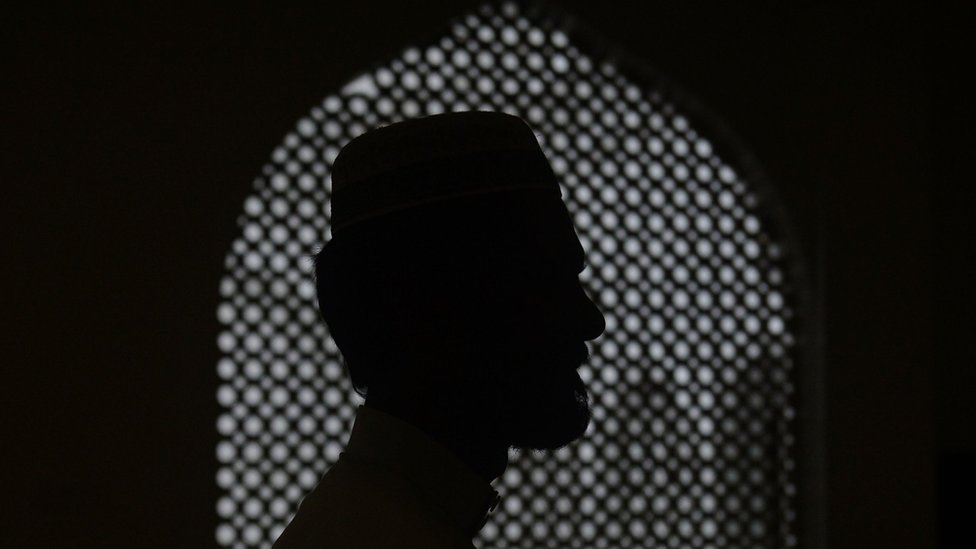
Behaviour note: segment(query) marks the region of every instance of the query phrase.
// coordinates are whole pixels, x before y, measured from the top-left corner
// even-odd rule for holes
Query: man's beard
[[[484,425],[492,432],[490,437],[520,451],[537,451],[557,450],[582,437],[586,432],[591,420],[590,397],[577,369],[590,358],[584,345],[582,350],[565,345],[540,345],[537,340],[517,347],[513,346],[492,349],[493,342],[470,347],[491,350],[478,356],[469,356],[464,362],[477,366],[466,370],[462,384],[467,388],[456,392],[462,402],[459,406],[475,406],[486,416]]]
[[[588,394],[582,381],[576,371],[570,371],[556,379],[540,380],[536,386],[522,386],[518,388],[519,399],[512,403],[514,409],[509,408],[507,430],[510,436],[510,445],[519,450],[556,450],[584,436],[591,419],[591,413]]]

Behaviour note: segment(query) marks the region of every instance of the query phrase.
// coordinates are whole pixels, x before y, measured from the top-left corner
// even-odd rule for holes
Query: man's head
[[[392,138],[359,143],[356,162],[364,166],[366,181],[344,211],[334,186],[333,238],[316,258],[316,277],[320,310],[345,358],[354,385],[362,394],[377,386],[387,391],[410,391],[426,399],[437,398],[446,409],[455,409],[459,417],[476,415],[510,445],[519,448],[557,448],[581,436],[589,422],[588,397],[576,369],[588,358],[585,341],[598,337],[605,328],[604,318],[580,285],[578,275],[584,264],[583,252],[555,180],[529,128],[520,119],[497,113],[457,113],[427,126],[419,124]],[[376,196],[403,181],[419,186],[439,181],[438,194],[468,186],[466,192],[449,196],[423,194],[424,199],[403,208],[417,194],[399,187],[395,198]],[[404,146],[403,135],[422,140],[432,130],[431,143],[449,154],[421,163],[410,161],[410,149],[424,150],[424,142]],[[395,168],[384,175],[381,165],[390,145],[397,145]],[[479,149],[472,155],[448,150],[462,140],[461,150]],[[507,166],[494,166],[492,158],[497,147],[503,147],[498,156]],[[339,155],[333,177],[343,176]],[[365,185],[379,182],[371,195]]]

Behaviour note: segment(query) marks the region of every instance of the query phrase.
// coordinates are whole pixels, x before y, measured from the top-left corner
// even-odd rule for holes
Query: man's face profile
[[[392,124],[356,138],[343,148],[333,163],[333,224],[355,236],[345,252],[363,267],[362,276],[346,274],[364,280],[361,299],[355,281],[346,296],[338,283],[337,300],[362,327],[350,327],[348,349],[362,365],[360,386],[371,387],[372,403],[400,409],[401,414],[442,416],[437,421],[476,424],[496,441],[519,448],[554,449],[583,436],[590,420],[588,396],[577,370],[587,357],[586,341],[597,338],[605,328],[604,317],[577,280],[585,258],[570,215],[562,200],[558,182],[531,128],[522,120],[503,113],[471,112],[442,114]],[[342,320],[337,317],[336,342],[341,347]]]
[[[583,251],[564,206],[547,202],[534,212],[530,222],[516,225],[520,233],[517,239],[507,240],[503,258],[492,268],[491,281],[475,314],[480,315],[482,341],[472,347],[490,351],[473,359],[479,370],[471,378],[473,393],[483,395],[488,399],[487,406],[495,408],[501,433],[512,447],[529,450],[557,449],[581,437],[588,427],[591,415],[588,394],[577,369],[589,358],[585,341],[598,337],[606,327],[603,315],[585,293],[578,278],[584,262]]]

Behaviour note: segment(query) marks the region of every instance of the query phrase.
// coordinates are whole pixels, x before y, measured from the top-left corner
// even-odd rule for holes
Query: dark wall
[[[368,65],[396,54],[405,44],[435,36],[449,18],[479,3],[470,1],[385,2],[361,0],[294,8],[253,2],[231,9],[68,8],[45,11],[20,8],[11,13],[4,102],[2,232],[4,244],[3,405],[3,530],[13,546],[192,547],[212,544],[215,515],[215,309],[224,253],[236,234],[236,218],[253,178],[281,137],[309,107]],[[963,455],[974,447],[959,418],[972,411],[956,382],[964,367],[935,368],[933,353],[932,253],[949,264],[963,253],[953,246],[929,247],[933,203],[942,235],[953,233],[960,208],[951,188],[934,195],[933,182],[949,175],[934,169],[930,127],[931,87],[943,85],[929,72],[927,33],[937,36],[928,15],[900,9],[823,8],[801,3],[753,2],[728,6],[688,2],[670,4],[573,0],[560,4],[692,92],[728,122],[761,161],[793,217],[823,311],[823,409],[824,463],[824,524],[811,533],[835,547],[927,547],[935,540],[935,456],[948,438]],[[943,427],[936,434],[933,383],[937,378],[951,408],[938,408]],[[938,307],[956,307],[957,300],[939,292]],[[958,364],[957,356],[939,356],[940,364]]]

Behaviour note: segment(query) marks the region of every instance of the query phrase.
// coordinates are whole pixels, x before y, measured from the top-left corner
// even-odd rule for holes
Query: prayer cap
[[[352,225],[387,214],[447,199],[483,193],[534,189],[551,192],[559,200],[561,196],[559,184],[530,126],[520,118],[506,113],[486,111],[466,111],[440,114],[402,121],[369,131],[351,140],[340,151],[334,161],[332,172],[331,229],[334,238]]]

